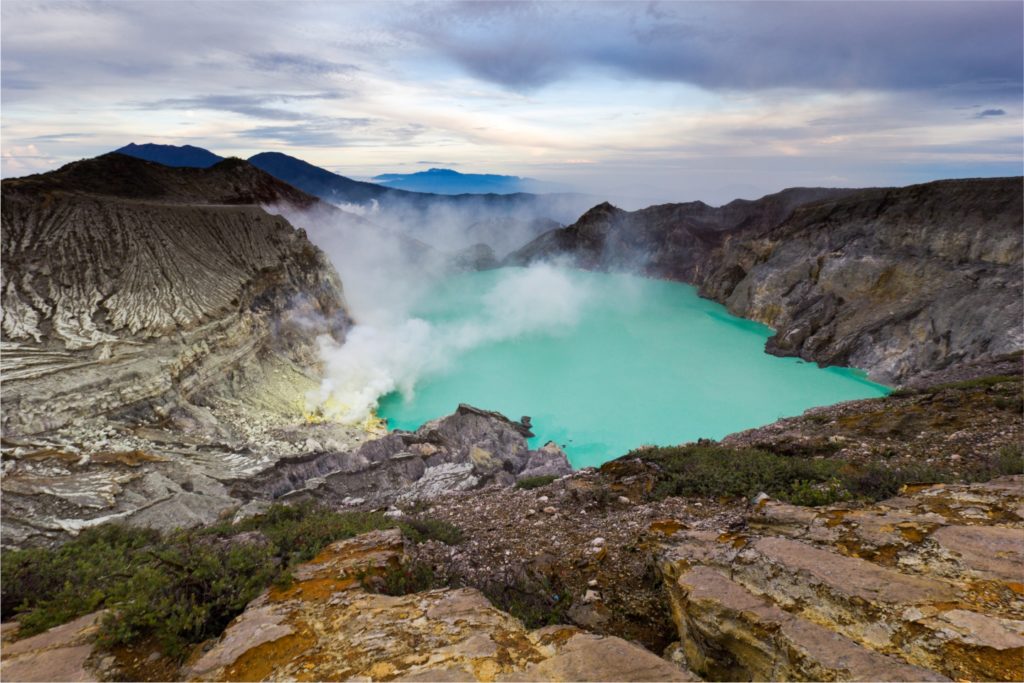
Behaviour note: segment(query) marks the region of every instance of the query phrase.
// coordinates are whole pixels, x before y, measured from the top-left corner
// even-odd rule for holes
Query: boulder
[[[659,562],[689,666],[704,677],[811,680],[935,680],[946,679],[1020,680],[1024,675],[1024,601],[1021,597],[1024,522],[1016,513],[1024,500],[1024,476],[1011,476],[980,484],[906,487],[901,496],[866,507],[801,508],[767,499],[747,513],[744,533],[677,530],[661,543]]]
[[[366,589],[374,575],[405,562],[402,537],[397,530],[373,532],[328,546],[315,560],[297,568],[292,586],[271,589],[253,601],[213,644],[182,672],[190,680],[301,680],[518,681],[557,680],[678,681],[695,680],[686,670],[620,638],[594,635],[573,626],[552,626],[529,631],[517,619],[495,608],[477,589],[441,589],[396,596],[378,594]]]

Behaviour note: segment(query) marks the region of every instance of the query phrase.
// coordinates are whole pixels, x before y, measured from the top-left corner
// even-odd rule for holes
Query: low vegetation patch
[[[436,575],[431,565],[423,562],[409,562],[390,566],[374,580],[363,582],[370,588],[387,595],[398,596],[416,593],[437,588],[445,587],[445,583]]]
[[[397,526],[402,530],[404,536],[416,544],[429,540],[436,540],[449,545],[456,545],[462,542],[464,537],[462,531],[454,525],[439,519],[415,517],[403,517],[397,522]]]
[[[57,548],[10,551],[3,554],[2,619],[18,618],[21,636],[32,635],[100,608],[111,608],[100,633],[100,642],[108,646],[127,644],[151,637],[156,638],[169,656],[187,655],[188,646],[216,635],[263,590],[275,581],[286,581],[292,566],[313,558],[326,544],[376,529],[399,528],[414,542],[432,539],[451,544],[461,541],[462,533],[450,523],[421,518],[391,519],[380,513],[336,512],[318,505],[307,504],[294,506],[275,505],[265,514],[235,524],[223,523],[209,527],[165,534],[112,523],[84,531],[75,539]],[[423,582],[420,575],[406,581]]]
[[[539,488],[550,484],[559,477],[552,475],[541,475],[543,476],[526,477],[516,482],[515,487],[519,489],[528,490]]]
[[[1020,387],[1021,383],[1021,376],[1017,375],[992,375],[974,379],[948,383],[935,386],[929,390],[935,392],[947,389],[988,389],[1005,383],[1013,387]]]
[[[926,463],[891,465],[885,463],[855,464],[843,460],[774,453],[765,450],[702,444],[676,447],[647,448],[627,454],[658,465],[661,471],[653,496],[751,497],[762,491],[775,498],[801,505],[820,506],[847,500],[880,500],[896,495],[904,484],[985,481],[1002,475],[1024,473],[1024,455],[1019,448],[1004,448],[992,456],[975,458],[966,464],[958,475]]]
[[[482,592],[495,607],[506,612],[519,619],[529,630],[556,624],[572,623],[567,614],[573,602],[568,590],[555,579],[545,578],[484,586]]]

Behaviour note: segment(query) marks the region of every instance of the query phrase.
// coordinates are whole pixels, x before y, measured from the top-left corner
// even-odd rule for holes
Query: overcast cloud
[[[623,204],[753,196],[795,185],[870,185],[903,184],[953,176],[1021,174],[1024,4],[1017,2],[500,3],[50,2],[6,0],[0,7],[2,39],[2,167],[5,177],[44,170],[135,141],[201,145],[225,156],[279,150],[353,177],[417,170],[423,158],[440,158],[461,170],[531,176],[607,196]]]

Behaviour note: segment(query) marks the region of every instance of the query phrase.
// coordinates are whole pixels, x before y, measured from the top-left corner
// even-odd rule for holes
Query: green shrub
[[[762,491],[775,498],[802,505],[819,506],[853,499],[878,500],[894,496],[904,484],[948,482],[952,480],[950,473],[927,464],[912,464],[893,466],[884,463],[854,464],[832,459],[777,454],[757,449],[738,449],[715,445],[703,444],[677,447],[651,448],[629,454],[657,464],[661,469],[654,496],[751,497]],[[985,480],[1020,467],[1021,458],[1011,453],[1003,455],[980,467],[970,479]],[[887,453],[885,457],[893,457],[898,453]]]
[[[891,467],[877,463],[871,463],[863,466],[848,468],[843,477],[846,487],[854,497],[876,501],[895,496],[903,485],[914,484],[944,483],[951,480],[950,474],[927,464],[910,464],[897,467]]]
[[[803,480],[797,480],[791,483],[790,488],[784,498],[789,502],[797,505],[810,506],[818,506],[827,505],[849,499],[851,495],[842,482],[834,478],[827,482],[819,483]]]
[[[404,536],[416,544],[428,540],[437,540],[448,545],[456,545],[462,542],[464,537],[462,531],[456,526],[442,520],[427,518],[404,517],[397,523]]]
[[[526,477],[518,481],[515,485],[516,488],[526,490],[536,489],[547,485],[555,481],[558,477],[551,475],[540,475],[542,476]]]
[[[997,396],[993,402],[996,407],[1002,410],[1007,410],[1019,416],[1024,410],[1024,398],[1020,395],[1012,396]]]
[[[756,449],[735,449],[714,445],[694,445],[677,447],[651,448],[629,454],[658,464],[663,471],[655,490],[656,496],[751,497],[762,491],[774,497],[786,497],[796,482],[815,483],[830,481],[838,472],[838,464],[831,460],[779,455]]]
[[[113,609],[101,628],[100,641],[107,645],[124,644],[146,637],[156,637],[169,655],[185,655],[188,645],[218,634],[257,594],[274,582],[288,583],[292,565],[312,559],[326,544],[377,529],[400,528],[414,543],[433,538],[450,544],[462,541],[460,529],[443,521],[419,518],[395,520],[378,513],[334,511],[320,505],[306,504],[293,506],[273,505],[266,513],[235,524],[223,523],[200,529],[163,534],[112,523],[91,529],[56,549],[30,549],[3,553],[2,619],[19,618],[22,635],[31,635],[101,608]]]
[[[1000,449],[996,456],[993,469],[996,474],[1000,476],[1007,475],[1017,475],[1024,474],[1024,448],[1019,444],[1012,446],[1006,446]]]
[[[381,593],[394,596],[406,595],[442,587],[442,584],[435,574],[432,567],[428,564],[420,562],[413,562],[402,564],[390,565],[380,577],[380,582],[365,582],[371,586],[377,585]]]
[[[493,605],[519,619],[529,629],[534,629],[549,625],[571,623],[567,613],[572,604],[571,595],[556,580],[540,578],[535,581],[526,582],[522,581],[504,584],[495,583],[484,587],[482,591]]]
[[[337,512],[319,504],[311,503],[302,503],[297,505],[274,505],[264,514],[249,518],[236,525],[221,525],[209,528],[205,533],[222,536],[248,531],[257,531],[264,535],[276,549],[276,554],[288,563],[293,564],[310,560],[329,543],[378,529],[395,528],[398,523],[378,512]]]
[[[187,653],[187,645],[218,635],[229,622],[279,574],[280,562],[274,555],[272,546],[264,542],[237,542],[198,538],[193,534],[184,534],[167,547],[149,551],[152,562],[144,566],[113,593],[117,607],[104,622],[100,638],[101,645],[128,644],[140,636],[151,635],[157,638],[165,653],[173,657],[180,657]]]
[[[160,534],[151,530],[133,528],[120,524],[109,524],[85,530],[74,540],[56,549],[37,548],[5,552],[2,559],[3,577],[0,599],[4,622],[18,615],[21,636],[32,635],[105,606],[112,591],[126,580],[146,562],[143,551],[160,542]]]
[[[987,481],[1000,476],[1019,474],[1024,474],[1024,448],[1020,445],[1004,446],[996,452],[985,456],[977,457],[969,463],[966,469],[965,477],[970,481]]]

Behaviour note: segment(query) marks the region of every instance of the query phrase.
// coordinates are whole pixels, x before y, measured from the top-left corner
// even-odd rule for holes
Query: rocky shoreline
[[[777,331],[765,347],[768,353],[866,370],[874,381],[899,386],[929,374],[1020,350],[1024,345],[1020,322],[1020,294],[1024,285],[1021,226],[1024,220],[1020,177],[939,181],[906,187],[857,190],[794,188],[753,201],[738,200],[717,208],[698,202],[655,206],[629,213],[606,203],[592,208],[571,226],[546,233],[505,259],[506,265],[523,265],[534,261],[562,257],[582,268],[636,272],[697,285],[701,295],[724,304],[732,314],[767,324]]]

